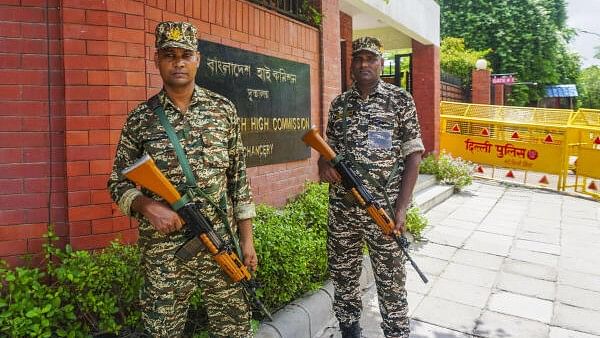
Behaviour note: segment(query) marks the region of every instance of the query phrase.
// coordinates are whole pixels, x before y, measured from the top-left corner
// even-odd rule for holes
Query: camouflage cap
[[[361,51],[368,51],[378,56],[382,56],[383,52],[383,46],[381,42],[377,38],[373,37],[369,37],[365,36],[366,37],[361,37],[353,41],[352,46],[352,53],[353,55]]]
[[[181,48],[189,50],[197,50],[197,29],[192,24],[185,22],[174,22],[166,21],[158,24],[155,31],[156,42],[155,45],[157,49],[160,49],[172,47]]]

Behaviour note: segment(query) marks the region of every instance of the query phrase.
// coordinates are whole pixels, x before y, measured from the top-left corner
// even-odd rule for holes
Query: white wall
[[[387,4],[384,0],[340,0],[340,9],[353,16],[353,24],[356,30],[385,27],[386,26],[391,27],[426,45],[433,44],[439,46],[440,42],[440,11],[439,6],[434,0],[389,0]]]

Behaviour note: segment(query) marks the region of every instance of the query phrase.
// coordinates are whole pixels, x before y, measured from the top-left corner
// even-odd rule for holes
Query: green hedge
[[[267,206],[259,206],[257,213],[258,217],[254,220],[255,228],[255,245],[260,261],[257,277],[264,287],[262,295],[263,301],[267,307],[274,310],[281,307],[310,290],[318,289],[327,278],[326,228],[328,204],[327,185],[307,184],[307,190],[295,200],[287,204],[283,211]]]
[[[0,336],[23,337],[82,337],[100,333],[123,333],[136,329],[139,323],[140,313],[137,296],[142,283],[142,276],[139,267],[139,251],[136,245],[123,245],[116,242],[99,252],[75,251],[68,246],[64,249],[59,249],[53,244],[57,239],[49,226],[48,245],[43,246],[46,260],[44,268],[18,267],[12,270],[0,261],[0,323]],[[318,289],[327,278],[326,230],[328,205],[327,184],[309,183],[304,192],[281,209],[260,205],[254,223],[255,245],[260,262],[257,277],[261,284],[259,297],[269,310],[274,311],[309,291]],[[191,317],[205,316],[202,306],[202,299],[198,291],[191,299]],[[191,318],[187,329],[190,334],[195,332],[198,338],[206,335],[202,332],[203,318]],[[418,222],[412,222],[415,230],[424,227],[422,216],[417,215]],[[407,217],[410,230],[412,216]]]
[[[0,278],[3,282],[0,286],[0,335],[7,335],[13,337],[80,337],[87,336],[91,333],[110,332],[118,332],[125,326],[135,326],[139,319],[137,296],[142,280],[138,265],[139,253],[136,246],[125,246],[118,243],[113,243],[101,252],[74,251],[68,246],[63,250],[57,248],[52,244],[56,239],[50,226],[48,237],[49,244],[44,246],[46,262],[45,269],[20,267],[9,269],[3,261],[0,265]]]

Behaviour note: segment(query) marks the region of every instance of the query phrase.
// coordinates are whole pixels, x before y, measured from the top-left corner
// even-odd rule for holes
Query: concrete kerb
[[[327,281],[323,287],[316,291],[308,294],[301,298],[296,300],[274,313],[272,322],[264,321],[261,324],[254,338],[302,338],[313,337],[325,328],[333,319],[333,306],[334,289],[331,281]],[[360,283],[362,290],[368,288],[374,283],[374,279],[369,257],[365,255],[363,259]]]

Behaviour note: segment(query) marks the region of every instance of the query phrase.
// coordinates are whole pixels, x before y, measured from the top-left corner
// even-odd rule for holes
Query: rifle
[[[147,154],[121,172],[125,177],[165,199],[184,221],[189,239],[176,251],[175,256],[183,261],[187,261],[206,248],[213,258],[233,282],[242,284],[245,291],[250,297],[254,306],[259,309],[272,321],[272,316],[257,297],[256,290],[260,285],[232,249],[230,244],[224,242],[214,230],[210,222],[200,211],[200,205],[187,201],[182,200],[182,196],[158,168],[152,158]]]
[[[427,278],[416,264],[407,251],[409,244],[405,236],[401,233],[394,231],[395,225],[394,221],[389,217],[385,211],[374,198],[367,188],[348,164],[346,164],[342,157],[337,155],[331,147],[324,141],[315,128],[311,128],[302,138],[305,143],[319,152],[326,160],[330,162],[342,178],[342,185],[350,192],[361,207],[366,210],[370,216],[385,234],[393,237],[403,253],[407,258],[424,283],[428,282]]]

